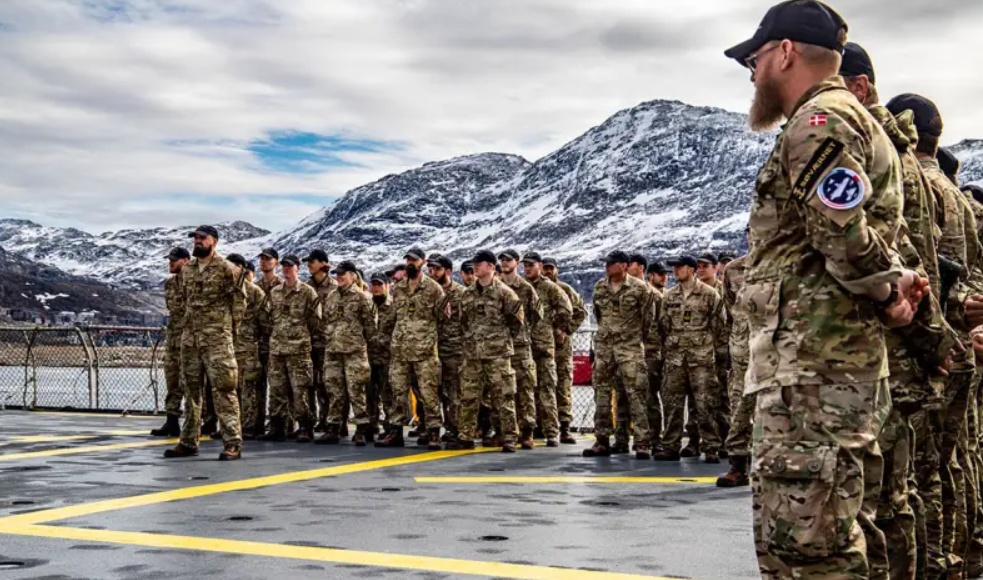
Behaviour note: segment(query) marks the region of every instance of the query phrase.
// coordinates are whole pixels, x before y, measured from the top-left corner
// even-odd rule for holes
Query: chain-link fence
[[[48,408],[67,408],[127,412],[161,412],[166,391],[163,367],[165,344],[165,328],[152,327],[81,326],[77,327],[0,327],[0,408],[14,406],[27,409]],[[594,404],[589,356],[594,331],[584,330],[572,336],[574,352],[573,427],[586,430],[593,426]]]

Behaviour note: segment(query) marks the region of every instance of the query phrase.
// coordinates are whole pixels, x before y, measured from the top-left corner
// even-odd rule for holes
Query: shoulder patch
[[[860,204],[864,198],[865,188],[862,180],[856,172],[848,168],[838,167],[828,174],[819,185],[818,192],[821,201],[828,207],[839,210],[844,210],[853,208]]]
[[[821,175],[828,169],[844,150],[845,146],[838,140],[831,138],[826,138],[801,173],[792,190],[791,195],[800,201],[804,200]]]

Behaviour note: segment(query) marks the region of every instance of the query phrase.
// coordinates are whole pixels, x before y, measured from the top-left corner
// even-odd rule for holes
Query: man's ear
[[[793,42],[787,39],[781,41],[780,46],[778,50],[781,56],[781,60],[780,69],[783,71],[788,70],[792,65],[794,61],[798,56],[795,51],[795,47]]]

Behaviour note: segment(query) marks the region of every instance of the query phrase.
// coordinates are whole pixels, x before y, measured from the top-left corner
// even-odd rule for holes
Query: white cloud
[[[659,97],[744,111],[752,93],[746,72],[722,56],[723,49],[749,36],[771,2],[632,0],[161,0],[7,0],[0,5],[0,185],[4,214],[90,229],[244,219],[271,229],[286,227],[315,209],[324,199],[389,173],[430,161],[483,150],[516,153],[535,160],[623,108]],[[851,37],[867,47],[875,61],[882,96],[911,91],[933,97],[946,116],[946,141],[983,136],[983,120],[974,100],[983,87],[973,46],[983,3],[954,2],[928,7],[916,0],[897,0],[888,15],[877,0],[856,0],[840,7],[851,26]],[[245,145],[282,129],[400,143],[404,147],[379,153],[349,152],[339,157],[363,165],[302,174],[278,173],[258,161]],[[167,194],[183,194],[178,203]]]

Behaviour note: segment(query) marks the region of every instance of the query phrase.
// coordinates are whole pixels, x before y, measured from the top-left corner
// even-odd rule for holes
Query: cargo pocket
[[[777,280],[756,284],[750,284],[744,287],[739,296],[739,302],[747,314],[749,326],[749,350],[751,354],[750,367],[752,383],[771,378],[776,374],[779,364],[779,358],[776,346],[776,336],[780,323],[781,282]]]
[[[806,442],[791,443],[763,441],[759,446],[754,462],[754,475],[759,481],[760,527],[756,539],[760,544],[757,549],[796,559],[827,557],[837,547],[836,499],[833,495],[837,462],[838,446],[833,444]]]

